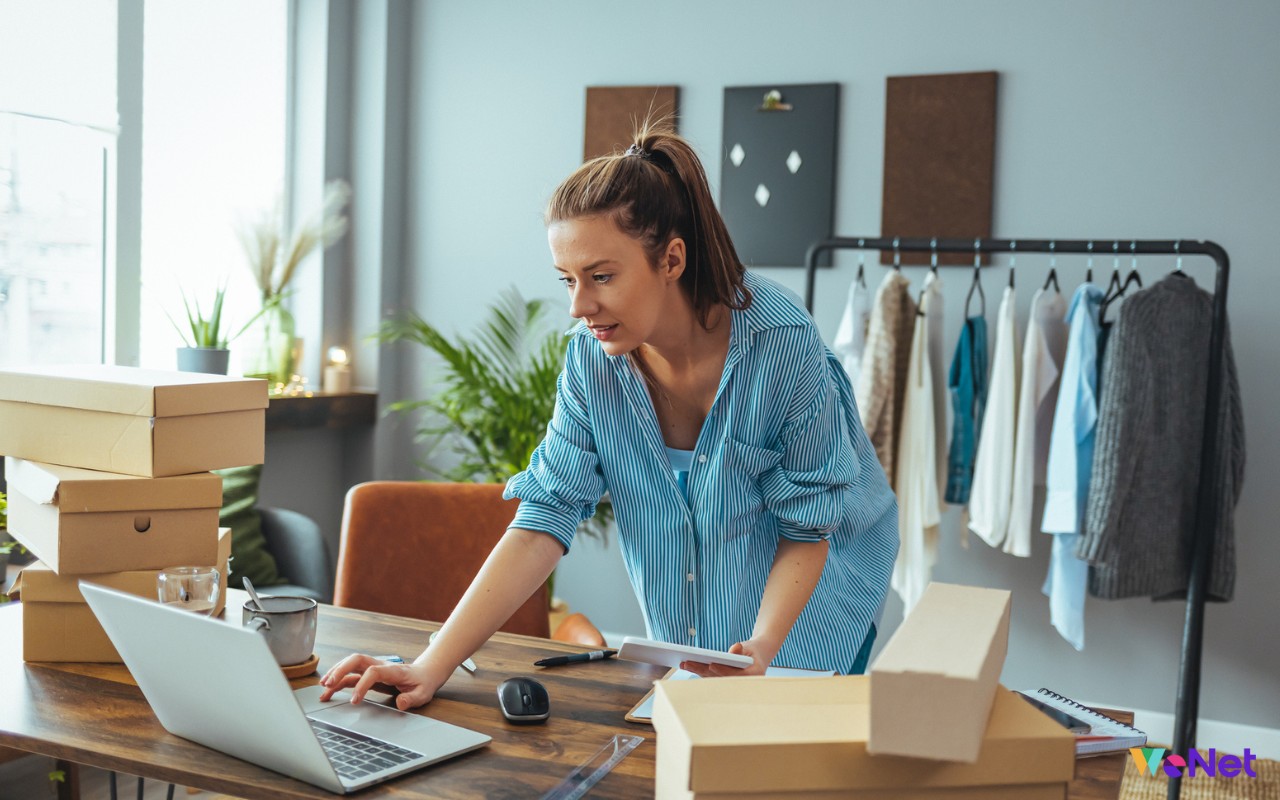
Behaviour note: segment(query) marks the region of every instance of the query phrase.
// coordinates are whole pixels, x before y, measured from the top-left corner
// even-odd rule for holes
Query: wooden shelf
[[[335,429],[372,425],[376,422],[377,406],[377,393],[356,391],[342,394],[330,394],[316,393],[311,396],[293,396],[271,397],[266,415],[266,431],[299,430],[320,428]]]

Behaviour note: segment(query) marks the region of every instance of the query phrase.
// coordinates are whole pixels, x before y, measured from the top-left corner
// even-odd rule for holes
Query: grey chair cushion
[[[319,525],[303,514],[285,509],[260,507],[263,536],[281,574],[289,583],[269,587],[268,593],[276,595],[295,594],[312,597],[322,602],[331,602],[333,595],[333,576],[332,563]]]

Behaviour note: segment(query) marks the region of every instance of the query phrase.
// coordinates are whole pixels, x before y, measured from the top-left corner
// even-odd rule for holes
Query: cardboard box
[[[264,461],[265,413],[268,401],[266,380],[99,365],[32,368],[20,372],[0,371],[0,454],[42,462],[149,477],[180,475],[260,463]]]
[[[120,657],[79,590],[78,581],[84,580],[157,601],[157,570],[138,570],[92,575],[60,576],[40,562],[33,562],[20,573],[10,593],[23,601],[23,657],[25,661],[122,663]],[[220,591],[214,614],[221,613],[225,605],[226,587],[231,545],[230,528],[220,528],[218,534],[216,564],[220,574]]]
[[[878,800],[892,798],[1063,797],[1076,765],[1074,736],[1008,690],[997,691],[978,761],[972,764],[871,754],[867,750],[872,702],[868,676],[824,678],[779,678],[757,677],[659,682],[656,687],[653,722],[658,735],[656,793],[658,798],[714,798],[753,797],[820,798],[848,797]]]
[[[871,718],[868,748],[871,753],[976,763],[1007,650],[1010,612],[1010,591],[932,582],[870,668]]]
[[[153,479],[46,464],[7,457],[5,465],[9,494],[9,532],[57,574],[70,575],[159,568],[179,564],[213,564],[216,557],[219,515],[222,499],[221,476],[207,473]]]

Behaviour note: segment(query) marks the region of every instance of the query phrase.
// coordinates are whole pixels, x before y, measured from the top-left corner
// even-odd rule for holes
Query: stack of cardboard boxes
[[[156,601],[158,571],[172,565],[213,565],[222,576],[217,614],[224,604],[231,531],[217,526],[222,499],[222,480],[210,470],[263,463],[267,384],[263,380],[96,365],[0,372],[0,454],[4,455],[9,503],[8,532],[41,560],[23,569],[13,589],[24,602],[24,660],[119,662],[119,656],[80,594],[77,583],[81,578]]]
[[[819,678],[752,677],[658,682],[652,719],[657,733],[656,797],[705,800],[755,800],[759,798],[885,800],[1063,800],[1075,768],[1075,736],[997,683],[1008,644],[1009,592],[934,583],[874,662],[870,676]]]

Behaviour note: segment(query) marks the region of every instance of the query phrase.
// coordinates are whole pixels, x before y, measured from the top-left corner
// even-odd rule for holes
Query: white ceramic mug
[[[312,656],[315,641],[318,607],[316,601],[309,598],[294,596],[261,596],[263,608],[259,609],[251,598],[242,606],[242,623],[245,627],[258,630],[263,634],[277,663],[284,667],[304,663]]]

